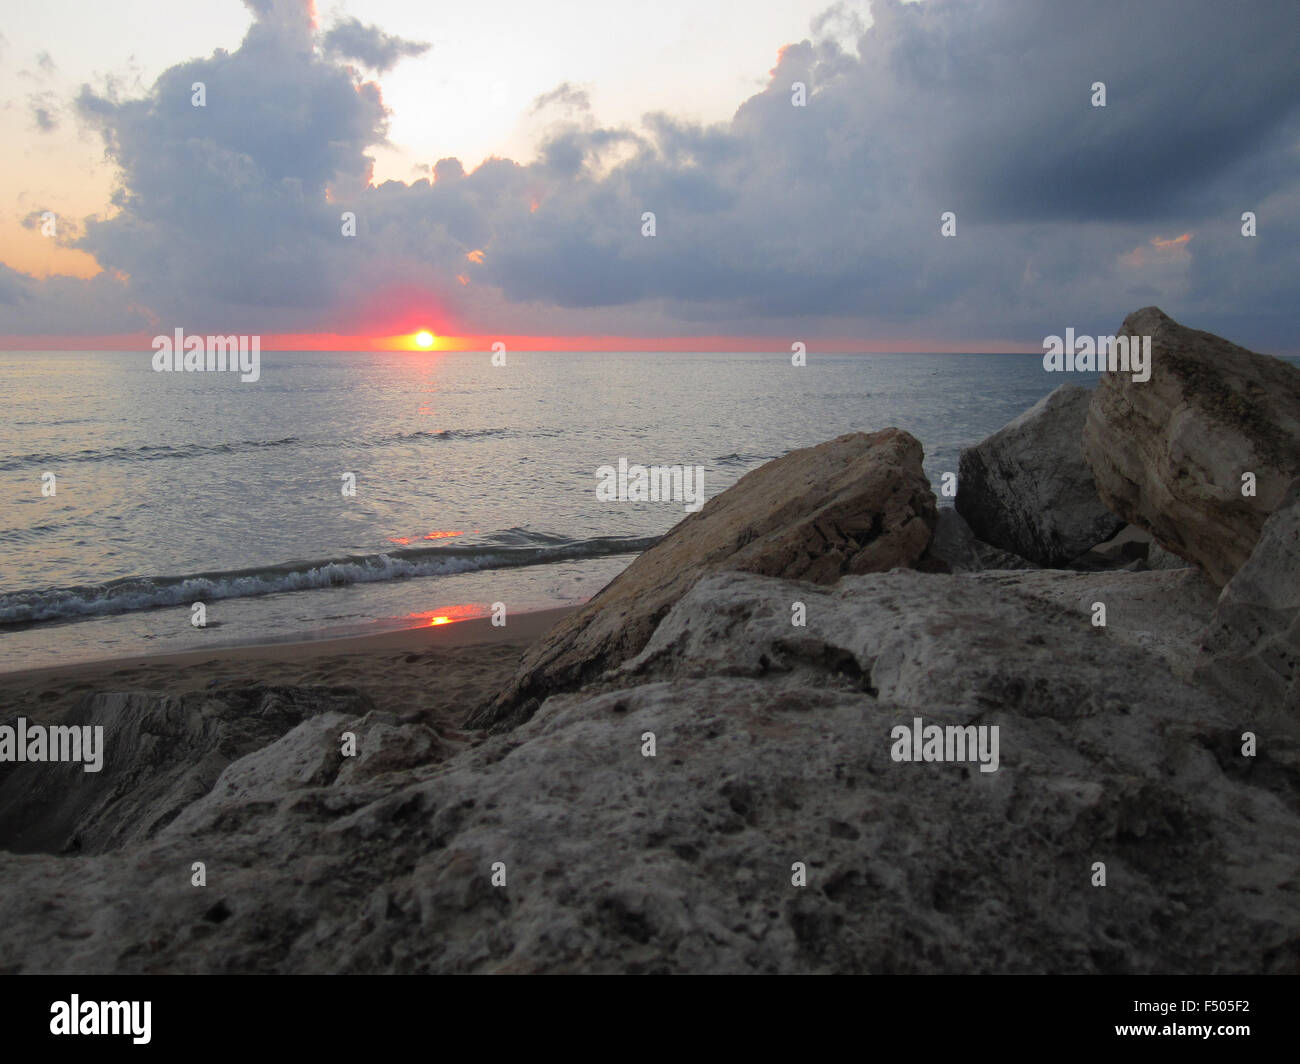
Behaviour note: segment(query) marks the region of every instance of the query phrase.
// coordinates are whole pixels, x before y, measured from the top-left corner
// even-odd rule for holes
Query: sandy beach
[[[524,650],[571,610],[564,608],[512,615],[504,627],[494,627],[488,618],[345,638],[245,646],[102,661],[0,673],[0,717],[23,716],[39,720],[56,720],[90,694],[105,692],[141,691],[172,695],[209,688],[266,685],[322,685],[355,687],[372,699],[378,709],[437,726],[440,732],[455,734],[468,709],[495,695],[510,677]]]

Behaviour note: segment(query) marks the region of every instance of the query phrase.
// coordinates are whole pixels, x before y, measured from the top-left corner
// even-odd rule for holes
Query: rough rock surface
[[[979,574],[977,578],[999,588],[1040,599],[1091,625],[1096,602],[1106,606],[1106,634],[1112,639],[1129,646],[1141,648],[1157,656],[1179,677],[1190,681],[1198,656],[1200,639],[1215,610],[1218,592],[1198,568],[1186,567],[1175,570],[1147,571],[1118,570],[1078,573],[1054,571]]]
[[[358,717],[372,708],[368,700],[352,688],[278,687],[227,690],[219,695],[203,692],[161,698],[145,694],[103,694],[93,696],[57,724],[104,726],[105,764],[98,773],[86,773],[81,763],[14,763],[0,768],[0,848],[16,852],[38,851],[95,853],[150,837],[186,807],[209,791],[227,764],[263,747],[309,715],[341,711]],[[28,724],[51,723],[29,718]]]
[[[927,557],[939,562],[951,572],[976,572],[982,570],[983,566],[978,551],[978,541],[967,523],[955,509],[950,507],[940,507],[931,541],[927,549]]]
[[[1124,523],[1102,504],[1082,452],[1082,433],[1092,394],[1087,388],[1064,384],[984,441],[961,452],[956,507],[978,539],[1044,566],[1061,566],[1114,534]]]
[[[1247,702],[1281,706],[1291,713],[1300,714],[1300,479],[1293,483],[1281,506],[1266,522],[1253,553],[1223,590],[1204,639],[1204,656],[1197,674],[1212,676]]]
[[[1156,543],[1152,542],[1149,547],[1145,563],[1146,568],[1150,570],[1161,570],[1184,569],[1193,564]]]
[[[0,955],[9,971],[702,972],[1295,972],[1300,969],[1300,768],[1271,754],[1295,735],[1267,734],[1255,759],[1241,758],[1238,738],[1250,711],[1182,683],[1155,657],[1078,614],[1001,581],[903,571],[843,578],[832,587],[728,572],[704,577],[667,615],[641,652],[604,681],[618,689],[560,694],[527,724],[446,759],[350,779],[317,756],[338,739],[339,714],[310,715],[274,743],[227,766],[212,792],[157,833],[110,854],[68,856],[0,854]],[[890,730],[912,722],[999,726],[1001,767],[892,761]],[[191,861],[206,862],[208,886],[190,886]],[[792,626],[791,602],[806,605],[807,626]],[[1094,862],[1106,864],[1106,886],[1092,886]],[[807,886],[792,884],[793,863],[806,865]],[[1106,574],[1115,582],[1170,574]],[[656,757],[642,756],[647,733],[655,734]],[[376,740],[362,728],[359,750]]]
[[[1082,444],[1102,501],[1115,513],[1147,530],[1167,549],[1202,566],[1219,587],[1226,583],[1249,556],[1265,521],[1279,505],[1290,482],[1300,470],[1300,369],[1268,356],[1254,353],[1209,333],[1184,327],[1153,306],[1129,314],[1121,329],[1122,336],[1152,336],[1152,374],[1147,382],[1134,382],[1130,373],[1103,374],[1088,411]],[[1257,494],[1244,497],[1242,476],[1253,472]]]
[[[953,507],[940,507],[932,539],[927,551],[926,559],[940,563],[939,570],[959,573],[998,570],[1015,570],[1038,569],[1037,565],[1031,561],[978,540],[963,517]]]
[[[1096,545],[1082,555],[1071,560],[1068,568],[1078,571],[1092,572],[1111,569],[1128,568],[1135,570],[1143,568],[1153,542],[1148,532],[1133,525],[1125,525],[1113,537]]]
[[[468,726],[504,730],[528,718],[546,695],[574,687],[638,652],[667,611],[703,574],[724,569],[829,583],[843,575],[880,571],[917,564],[926,550],[936,519],[935,501],[923,470],[921,444],[908,433],[893,428],[872,434],[852,433],[764,464],[683,520],[584,606],[567,617],[526,654],[512,684],[494,704],[471,716]]]

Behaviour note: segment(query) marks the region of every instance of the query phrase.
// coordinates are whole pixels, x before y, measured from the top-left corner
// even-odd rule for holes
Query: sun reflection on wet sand
[[[425,540],[437,540],[462,536],[466,534],[463,530],[436,530],[421,536]],[[411,544],[413,536],[400,536],[398,537],[389,537],[388,541],[398,545],[405,546]],[[480,534],[476,529],[475,534]]]
[[[404,618],[413,622],[419,622],[416,627],[435,627],[490,616],[491,606],[485,603],[459,603],[426,611],[412,612]]]

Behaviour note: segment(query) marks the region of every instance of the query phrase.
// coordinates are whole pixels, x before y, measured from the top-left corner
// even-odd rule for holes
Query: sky
[[[1128,312],[1148,305],[1262,351],[1300,354],[1300,66],[1293,58],[1300,6],[1283,2],[962,0],[848,2],[677,0],[635,6],[603,0],[502,0],[455,9],[421,0],[114,0],[48,0],[7,13],[0,35],[0,348],[138,347],[160,332],[261,334],[264,348],[400,348],[426,328],[446,347],[697,349],[960,350],[1039,350],[1046,335],[1113,333]],[[1242,235],[1245,211],[1255,215],[1255,236]]]

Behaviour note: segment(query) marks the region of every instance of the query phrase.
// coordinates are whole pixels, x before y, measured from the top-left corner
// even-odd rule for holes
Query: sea
[[[264,352],[255,384],[229,372],[154,372],[150,352],[0,352],[0,671],[245,644],[314,639],[450,623],[473,617],[541,609],[586,601],[686,515],[687,502],[612,500],[598,493],[601,467],[627,465],[703,467],[703,496],[713,498],[763,462],[844,433],[900,426],[923,441],[927,473],[938,494],[942,473],[957,470],[960,450],[984,438],[1064,382],[1095,385],[1096,374],[1045,373],[1039,354],[817,354],[795,367],[788,353],[509,352],[502,366],[488,352]]]

